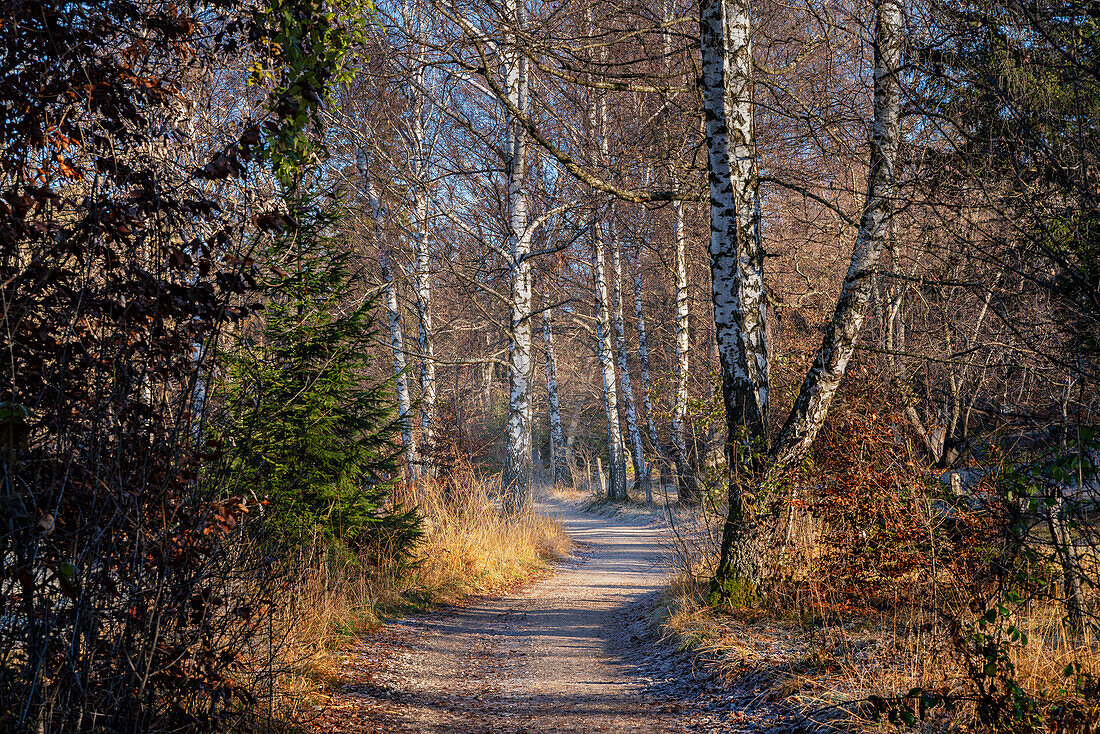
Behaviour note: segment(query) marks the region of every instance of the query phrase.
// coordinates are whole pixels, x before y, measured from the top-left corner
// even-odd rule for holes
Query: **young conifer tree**
[[[233,461],[247,490],[267,500],[271,520],[295,538],[318,532],[354,552],[374,529],[385,528],[392,548],[408,549],[420,534],[415,511],[389,511],[386,502],[396,468],[398,422],[393,413],[392,380],[369,380],[369,355],[376,337],[372,316],[376,301],[363,297],[351,264],[351,247],[338,236],[340,194],[327,180],[328,158],[320,110],[332,87],[350,79],[350,60],[363,32],[362,8],[352,1],[340,13],[308,14],[290,0],[273,0],[264,30],[279,63],[277,73],[258,66],[252,69],[252,83],[268,87],[275,125],[266,126],[264,156],[271,162],[276,195],[269,211],[256,219],[261,232],[257,247],[264,269],[273,274],[266,291],[264,317],[241,329],[224,371],[230,419],[227,430]]]
[[[300,190],[286,200],[294,223],[272,239],[267,258],[285,263],[287,275],[272,286],[261,327],[252,334],[245,333],[227,369],[229,403],[236,408],[232,429],[237,464],[244,480],[257,495],[268,499],[273,519],[291,534],[303,536],[317,530],[352,549],[372,529],[384,526],[410,543],[416,536],[415,517],[410,513],[387,514],[384,509],[395,470],[396,429],[391,381],[367,381],[372,343],[377,337],[373,318],[374,300],[354,297],[356,286],[345,244],[333,235],[342,212],[330,191],[313,197]]]

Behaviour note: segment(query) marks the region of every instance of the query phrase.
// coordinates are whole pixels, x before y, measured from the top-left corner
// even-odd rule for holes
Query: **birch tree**
[[[533,366],[530,317],[532,297],[532,283],[530,255],[531,232],[528,226],[528,208],[525,188],[527,173],[527,133],[513,110],[526,114],[528,97],[527,59],[519,50],[517,32],[522,26],[522,0],[505,0],[505,19],[509,24],[502,49],[505,83],[509,104],[506,110],[505,170],[507,183],[508,251],[511,282],[509,368],[510,393],[507,426],[507,443],[503,480],[506,512],[518,512],[530,506],[532,471],[531,443],[532,419],[530,392]]]
[[[593,282],[593,291],[595,300],[597,356],[600,368],[603,400],[608,430],[608,499],[618,500],[627,499],[626,468],[623,459],[623,448],[619,423],[618,399],[612,341],[609,296],[605,259],[605,247],[602,230],[598,225],[593,228],[591,259]]]
[[[693,468],[687,460],[687,449],[684,428],[688,397],[688,384],[690,361],[690,311],[688,299],[684,205],[683,201],[675,201],[673,206],[674,274],[675,302],[675,356],[674,369],[675,389],[673,403],[671,427],[671,443],[673,458],[676,468],[680,501],[691,504],[699,500],[699,492]]]
[[[630,260],[634,300],[634,314],[639,343],[639,357],[640,367],[643,417],[648,438],[655,451],[661,452],[661,445],[657,428],[653,416],[653,407],[651,393],[651,380],[647,332],[643,306],[640,261],[640,248],[634,246]],[[647,502],[652,502],[652,465],[647,463],[643,485]]]
[[[751,581],[763,577],[763,551],[759,543],[760,537],[744,481],[755,473],[756,457],[765,450],[768,437],[768,364],[765,337],[766,298],[764,289],[753,106],[753,62],[749,0],[702,0],[700,7],[703,100],[708,157],[711,235],[709,248],[713,287],[713,307],[727,429],[727,462],[733,474],[729,484],[728,506],[718,578],[727,585],[730,565]]]
[[[408,478],[414,482],[417,478],[418,458],[411,428],[411,404],[407,381],[404,337],[399,308],[397,285],[393,276],[391,252],[384,232],[385,212],[379,194],[369,170],[367,153],[361,149],[357,155],[357,165],[371,211],[375,240],[379,250],[379,262],[383,285],[383,301],[387,316],[393,360],[393,369],[402,444]]]
[[[430,150],[426,127],[429,108],[427,94],[427,53],[421,39],[425,31],[424,5],[405,0],[400,7],[406,40],[405,64],[403,84],[406,105],[400,130],[409,158],[407,172],[412,220],[411,235],[415,260],[414,273],[415,303],[418,320],[418,344],[420,355],[421,421],[423,453],[430,454],[434,441],[433,434],[435,422],[437,397],[435,354],[433,334],[431,258],[428,237],[431,189]],[[424,466],[423,471],[431,472],[430,467]]]
[[[642,439],[638,423],[636,407],[631,382],[625,333],[622,279],[622,245],[612,232],[613,304],[612,316],[619,375],[628,435],[630,441],[631,457],[636,483],[644,488],[647,499],[651,496]]]
[[[801,460],[818,433],[854,349],[870,303],[873,275],[882,252],[892,211],[895,188],[900,87],[898,76],[903,42],[900,8],[896,0],[879,0],[876,9],[874,60],[874,117],[870,143],[870,164],[867,179],[867,191],[851,261],[829,324],[814,362],[806,376],[794,405],[770,452],[773,467],[781,469]]]
[[[549,413],[550,439],[550,462],[553,481],[556,485],[566,485],[572,483],[572,474],[568,459],[563,433],[557,377],[557,371],[553,332],[553,309],[547,306],[543,313],[543,326],[542,333],[545,355],[545,371]]]
[[[898,77],[903,41],[900,9],[895,0],[880,0],[876,5],[874,44],[874,115],[870,141],[871,152],[866,195],[850,265],[816,359],[805,377],[791,412],[769,451],[766,474],[755,467],[747,479],[735,475],[730,484],[729,510],[724,527],[713,593],[747,602],[755,597],[768,572],[762,519],[747,500],[749,482],[771,484],[784,469],[801,460],[822,426],[830,404],[852,354],[870,302],[872,276],[882,250],[892,209],[895,183],[900,86]],[[737,426],[730,420],[730,446],[735,446]],[[757,452],[751,453],[750,463],[762,462]],[[723,363],[724,393],[729,390]],[[716,275],[715,290],[719,287]]]

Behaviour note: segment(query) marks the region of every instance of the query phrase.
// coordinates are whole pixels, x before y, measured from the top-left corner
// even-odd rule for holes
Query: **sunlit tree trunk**
[[[593,230],[592,264],[594,281],[593,285],[597,323],[597,353],[602,381],[604,405],[608,429],[609,465],[608,499],[627,499],[626,468],[623,459],[623,448],[619,424],[618,400],[611,331],[611,321],[608,297],[609,293],[605,263],[605,247],[601,228],[597,225]]]
[[[605,412],[608,429],[608,475],[607,498],[613,500],[624,500],[628,498],[624,452],[620,424],[611,315],[614,305],[609,298],[609,288],[605,254],[606,242],[610,229],[604,218],[610,219],[610,212],[601,212],[598,206],[598,198],[593,196],[597,220],[592,228],[592,252],[593,286],[597,326],[597,355],[600,367]],[[588,134],[597,140],[593,155],[594,162],[605,167],[608,159],[607,102],[603,96],[599,98],[590,97],[587,111]],[[586,27],[590,30],[594,28],[593,10],[590,5],[585,8]],[[600,48],[599,53],[601,63],[607,49]]]
[[[613,230],[612,236],[613,290],[614,303],[612,313],[619,376],[630,447],[631,457],[636,483],[644,486],[646,496],[650,498],[650,491],[642,438],[639,427],[635,402],[631,382],[625,333],[622,285],[622,247]]]
[[[417,476],[417,454],[411,428],[411,404],[406,375],[406,364],[403,332],[398,303],[397,286],[393,275],[390,251],[384,233],[384,212],[381,200],[369,172],[366,153],[361,150],[357,157],[359,172],[364,183],[372,215],[375,239],[379,249],[380,268],[383,281],[383,299],[388,319],[393,360],[394,380],[403,449],[408,480],[416,481]]]
[[[428,199],[423,188],[417,187],[414,193],[414,217],[415,221],[414,242],[416,260],[415,271],[416,303],[418,319],[418,342],[420,354],[421,415],[422,443],[429,454],[434,444],[437,394],[432,314],[432,291],[430,255],[427,236],[428,214]],[[426,466],[425,471],[432,470]]]
[[[702,81],[709,174],[711,236],[709,251],[713,283],[714,317],[728,435],[726,456],[731,475],[728,496],[728,516],[722,533],[721,560],[716,579],[723,593],[742,593],[729,585],[744,583],[752,593],[763,574],[761,536],[749,494],[760,456],[767,450],[769,385],[765,330],[766,302],[763,279],[763,253],[759,225],[758,183],[753,120],[753,91],[750,6],[748,0],[702,0],[700,6],[700,32],[702,56]]]
[[[640,264],[640,248],[634,248],[631,260],[631,271],[634,296],[634,312],[639,342],[639,358],[640,364],[643,418],[646,428],[647,436],[654,450],[660,452],[661,446],[657,428],[653,418],[653,407],[651,395],[651,379],[646,326],[643,306]],[[652,502],[652,465],[647,463],[644,482],[646,502]]]
[[[794,406],[771,451],[774,471],[801,461],[819,431],[852,354],[869,306],[873,274],[880,258],[893,206],[895,183],[900,88],[897,71],[900,64],[903,39],[900,8],[895,0],[880,0],[877,6],[874,57],[874,117],[866,198],[849,268],[817,356],[803,383]]]
[[[699,501],[699,492],[694,469],[687,459],[687,448],[685,438],[685,419],[687,406],[690,350],[689,311],[686,254],[685,215],[683,201],[673,203],[673,228],[675,255],[674,273],[675,287],[675,357],[674,370],[675,384],[671,428],[671,448],[676,467],[680,501],[691,505]]]
[[[422,473],[431,473],[430,460],[434,444],[437,400],[437,388],[434,349],[431,261],[429,239],[429,223],[431,188],[429,167],[430,161],[426,131],[428,104],[426,98],[427,62],[424,48],[419,40],[414,40],[414,33],[422,29],[424,21],[422,8],[407,1],[402,4],[403,21],[410,40],[406,58],[407,67],[403,87],[406,102],[400,131],[409,157],[407,173],[412,207],[412,238],[415,261],[414,270],[415,304],[418,321],[419,368],[421,425]]]
[[[873,274],[882,250],[891,213],[894,191],[900,88],[898,76],[903,39],[900,10],[896,0],[880,0],[876,8],[874,56],[874,114],[866,198],[848,271],[818,354],[802,385],[791,412],[770,450],[768,476],[756,478],[768,484],[786,468],[801,460],[822,426],[830,404],[852,354],[870,302]],[[766,567],[759,526],[749,510],[732,506],[735,493],[731,491],[731,506],[724,530],[720,561],[715,580],[716,592],[753,596],[765,575]]]
[[[502,477],[506,512],[525,511],[531,504],[532,459],[531,454],[532,413],[530,399],[530,388],[533,370],[531,325],[532,281],[529,256],[528,207],[525,189],[527,170],[527,138],[525,130],[513,114],[506,113],[506,158],[508,239],[511,275],[510,310],[509,381],[510,385],[505,465]],[[527,61],[516,47],[517,41],[514,30],[508,31],[503,47],[506,86],[509,102],[523,113],[527,108]],[[521,28],[521,7],[516,0],[508,0],[505,8],[513,29]]]
[[[553,335],[553,310],[548,308],[543,313],[543,340],[545,352],[545,368],[549,409],[550,441],[550,460],[553,482],[558,485],[571,484],[572,480],[563,433],[556,369],[556,360]]]

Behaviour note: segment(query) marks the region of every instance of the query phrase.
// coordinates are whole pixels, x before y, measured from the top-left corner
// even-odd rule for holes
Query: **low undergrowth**
[[[883,725],[908,723],[920,731],[1077,732],[1095,731],[1097,713],[1095,680],[1100,669],[1100,644],[1093,633],[1075,634],[1067,630],[1061,607],[1036,601],[1014,607],[994,604],[991,623],[967,606],[954,616],[974,620],[960,625],[948,613],[908,599],[890,606],[877,599],[857,610],[846,602],[832,603],[830,590],[816,586],[816,595],[796,603],[789,599],[761,609],[719,609],[705,603],[708,586],[701,578],[685,573],[668,589],[664,631],[731,687],[754,689],[763,700],[788,706],[811,727],[825,725],[853,731],[879,731]]]
[[[1095,524],[1056,488],[1057,464],[1048,459],[984,467],[981,480],[959,494],[913,457],[889,413],[870,414],[875,394],[857,385],[839,397],[814,463],[795,476],[784,515],[789,533],[763,601],[752,608],[708,605],[706,598],[717,555],[715,527],[721,508],[702,508],[692,517],[680,517],[673,546],[680,573],[667,592],[666,632],[730,685],[751,690],[762,699],[787,706],[811,729],[823,726],[855,731],[883,731],[900,727],[929,732],[1094,732],[1100,724],[1100,596],[1096,587]]]

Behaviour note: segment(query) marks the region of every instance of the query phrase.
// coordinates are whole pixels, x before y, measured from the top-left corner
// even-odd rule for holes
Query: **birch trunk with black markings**
[[[675,253],[674,275],[675,289],[675,359],[674,366],[675,388],[671,426],[671,447],[677,473],[678,499],[686,504],[695,504],[701,499],[693,466],[687,461],[687,446],[685,438],[685,418],[687,409],[690,350],[690,317],[686,257],[685,215],[683,201],[673,203],[673,229]]]
[[[752,483],[767,443],[769,386],[765,327],[766,311],[754,127],[751,25],[749,0],[701,0],[700,29],[703,98],[708,156],[711,237],[710,256],[715,326],[727,428],[726,460],[730,471],[727,518],[723,530],[720,564],[716,576],[716,590],[724,596],[751,597],[764,574],[762,534],[752,501]]]
[[[532,414],[530,391],[533,370],[531,325],[532,281],[526,187],[528,142],[526,131],[515,115],[506,111],[505,167],[507,181],[508,253],[510,264],[509,380],[510,384],[505,465],[502,478],[505,512],[527,511],[531,505],[532,457]],[[508,0],[504,6],[512,28],[506,34],[503,45],[504,71],[509,102],[523,114],[527,108],[527,59],[518,49],[516,31],[522,26],[522,7],[516,0]]]
[[[595,299],[597,350],[603,389],[604,410],[607,422],[609,459],[608,464],[608,499],[618,500],[627,498],[626,469],[623,459],[623,448],[619,424],[618,398],[612,342],[608,284],[605,263],[605,246],[601,228],[597,225],[593,230],[592,264],[593,272],[593,290]]]
[[[573,482],[564,439],[557,379],[557,369],[553,333],[553,309],[547,308],[543,314],[543,339],[545,354],[545,368],[549,413],[550,441],[550,462],[552,481],[557,485],[567,485]]]
[[[891,214],[895,184],[900,86],[898,76],[903,40],[900,8],[896,0],[879,0],[876,7],[874,51],[874,112],[866,197],[849,268],[816,359],[808,372],[786,422],[769,450],[766,473],[757,467],[751,480],[755,490],[766,489],[785,469],[802,460],[820,429],[855,347],[870,301],[873,274],[882,250]],[[747,505],[734,506],[735,492],[731,490],[731,504],[723,535],[720,559],[712,592],[741,601],[754,599],[768,571],[761,522]]]
[[[898,77],[903,41],[900,8],[896,0],[880,0],[877,7],[874,54],[874,115],[866,198],[849,268],[819,351],[802,385],[793,407],[771,450],[772,472],[779,471],[800,461],[819,432],[854,349],[870,303],[873,274],[882,252],[893,205],[895,189],[900,86]]]
[[[365,151],[360,151],[357,156],[358,169],[363,182],[370,206],[375,240],[379,248],[379,260],[383,286],[383,299],[388,321],[393,361],[394,381],[403,451],[405,459],[407,478],[412,482],[418,478],[418,458],[411,426],[411,404],[406,375],[406,364],[403,331],[399,308],[397,285],[393,276],[391,253],[384,234],[385,213],[377,190],[370,175]]]
[[[639,427],[629,368],[625,331],[622,285],[622,247],[612,227],[613,297],[614,301],[612,315],[619,376],[628,437],[630,442],[630,452],[636,485],[642,485],[648,498],[652,494],[648,484],[648,476],[642,438]]]
[[[647,436],[654,450],[661,453],[661,445],[656,425],[653,418],[653,407],[651,393],[651,380],[647,333],[643,306],[640,264],[640,248],[634,248],[630,260],[634,299],[634,312],[639,344],[639,354],[641,381],[643,419],[645,423]],[[652,502],[652,463],[647,463],[643,486],[645,491],[646,502]]]

